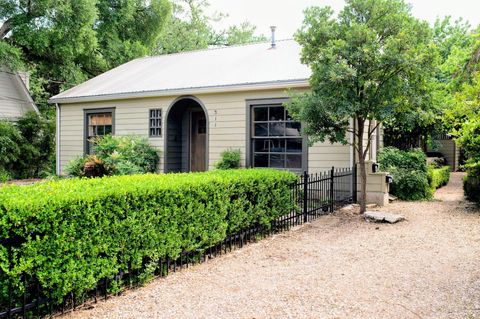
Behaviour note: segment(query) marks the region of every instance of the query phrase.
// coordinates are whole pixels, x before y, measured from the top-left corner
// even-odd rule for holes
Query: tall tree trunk
[[[364,152],[364,140],[365,120],[357,117],[358,134],[357,151],[358,155],[358,159],[360,178],[360,195],[359,199],[360,209],[360,213],[363,214],[366,212],[366,182],[367,178],[365,160],[365,156],[366,152]]]

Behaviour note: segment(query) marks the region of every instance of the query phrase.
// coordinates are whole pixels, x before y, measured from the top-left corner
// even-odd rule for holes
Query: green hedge
[[[450,177],[450,167],[448,166],[444,166],[440,168],[436,168],[430,165],[429,164],[428,171],[428,177],[429,183],[432,193],[437,189],[448,184]]]
[[[476,161],[471,160],[466,166],[467,171],[467,175],[464,180],[464,193],[468,200],[476,202],[480,204],[480,161],[474,162]]]
[[[276,218],[291,211],[290,187],[297,177],[291,173],[274,170],[251,170],[214,171],[213,172],[157,175],[152,174],[110,177],[90,179],[72,179],[27,186],[8,186],[0,189],[0,305],[5,302],[7,294],[7,280],[13,282],[17,290],[21,288],[21,275],[37,278],[48,295],[58,301],[68,293],[73,292],[78,296],[94,288],[99,280],[112,277],[122,269],[138,270],[140,278],[149,278],[159,258],[176,259],[182,251],[201,251],[223,240],[227,235],[258,223],[266,227]],[[7,246],[13,244],[13,262],[9,263]]]

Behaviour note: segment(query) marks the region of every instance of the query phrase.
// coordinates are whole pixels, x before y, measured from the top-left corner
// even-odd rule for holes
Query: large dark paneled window
[[[94,154],[94,141],[96,137],[113,134],[114,128],[114,123],[113,119],[114,113],[113,109],[106,110],[85,110],[85,127],[86,131],[85,138],[85,154]]]
[[[253,105],[251,109],[251,162],[253,167],[266,167],[286,169],[297,171],[301,171],[303,167],[303,139],[301,135],[301,124],[290,117],[287,110],[280,104],[271,104],[267,105]]]

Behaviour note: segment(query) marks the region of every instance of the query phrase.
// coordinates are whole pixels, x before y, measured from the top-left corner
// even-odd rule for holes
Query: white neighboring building
[[[0,67],[0,120],[14,120],[23,115],[29,111],[34,111],[38,113],[38,110],[31,96],[30,96],[28,88],[29,84],[29,78],[27,73],[16,73],[11,71],[5,67]]]

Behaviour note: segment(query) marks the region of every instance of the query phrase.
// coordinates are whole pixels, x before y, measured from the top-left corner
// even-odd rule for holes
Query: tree
[[[256,27],[248,22],[232,26],[224,30],[216,31],[212,24],[217,23],[227,16],[221,13],[217,13],[210,16],[205,13],[210,4],[205,0],[179,0],[173,4],[173,14],[166,26],[165,31],[161,36],[156,51],[157,54],[165,54],[202,49],[218,46],[227,46],[231,45],[262,41],[266,40],[265,36],[261,35],[255,35]]]
[[[443,123],[444,113],[451,108],[452,99],[451,90],[451,79],[457,71],[457,65],[460,60],[465,60],[470,50],[471,42],[471,27],[469,23],[460,19],[453,22],[449,16],[442,19],[437,19],[432,30],[433,40],[437,54],[435,72],[434,76],[430,78],[430,84],[432,93],[432,100],[408,111],[403,110],[395,114],[394,118],[387,120],[383,123],[384,131],[384,141],[386,146],[393,146],[405,150],[411,149],[419,147],[426,149],[428,143],[432,145],[434,136],[449,132]]]
[[[430,28],[426,22],[421,22],[412,17],[409,6],[401,0],[347,0],[344,8],[335,19],[332,9],[328,7],[313,7],[306,10],[303,26],[296,34],[296,40],[303,46],[301,60],[312,68],[310,83],[311,89],[308,93],[294,94],[287,106],[294,116],[306,124],[304,131],[312,142],[328,140],[332,142],[348,143],[347,132],[355,135],[354,147],[359,165],[360,181],[360,196],[361,214],[366,211],[366,158],[371,146],[372,136],[380,124],[392,118],[396,112],[404,112],[423,105],[431,99],[428,80],[432,75],[433,63],[435,55],[432,49]],[[354,119],[354,128],[349,122]]]
[[[443,67],[448,70],[450,77],[444,86],[446,104],[443,116],[444,125],[449,132],[455,136],[460,136],[464,123],[473,117],[480,116],[479,96],[480,52],[480,26],[476,31],[469,34],[470,42],[466,47],[453,51],[445,63]]]

